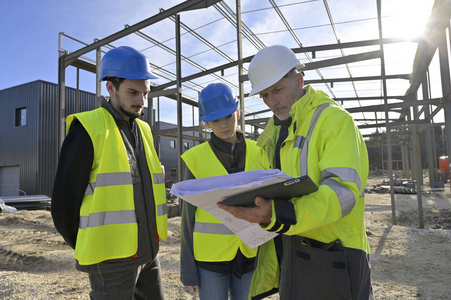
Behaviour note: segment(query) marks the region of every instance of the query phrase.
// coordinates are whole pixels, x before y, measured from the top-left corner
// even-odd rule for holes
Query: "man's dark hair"
[[[119,88],[122,83],[125,79],[126,78],[114,77],[106,77],[105,80],[107,81],[111,81],[116,90],[119,90]]]

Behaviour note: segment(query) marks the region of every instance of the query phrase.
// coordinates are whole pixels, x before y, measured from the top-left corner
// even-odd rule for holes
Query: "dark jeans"
[[[254,271],[243,274],[240,279],[231,274],[223,274],[210,271],[199,267],[198,269],[200,278],[199,291],[199,296],[200,300],[225,300],[229,299],[234,300],[241,300],[248,299],[251,281]]]
[[[140,266],[136,268],[122,271],[101,273],[100,272],[89,273],[89,278],[91,286],[90,299],[101,300],[121,300],[126,299],[147,300],[151,299],[154,300],[163,300],[164,298],[159,260],[157,256],[154,261]]]

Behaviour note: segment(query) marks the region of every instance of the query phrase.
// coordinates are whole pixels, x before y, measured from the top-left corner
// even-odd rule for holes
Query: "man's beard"
[[[141,110],[141,112],[134,112],[126,111],[123,106],[122,103],[121,99],[117,91],[115,94],[117,100],[119,104],[120,112],[127,116],[131,119],[135,119],[138,118],[144,114],[144,109]]]
[[[134,119],[138,118],[144,114],[144,112],[142,109],[141,112],[136,112],[138,113],[126,111],[121,105],[120,108],[121,112],[130,118],[130,119]]]

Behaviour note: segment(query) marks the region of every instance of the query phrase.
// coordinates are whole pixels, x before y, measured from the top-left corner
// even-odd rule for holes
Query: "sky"
[[[180,1],[165,0],[161,1],[101,1],[97,0],[87,1],[74,0],[69,1],[47,0],[0,0],[0,40],[2,45],[0,60],[1,71],[0,76],[0,90],[39,79],[56,83],[58,78],[58,55],[59,33],[63,32],[68,35],[88,44],[112,34],[124,28],[124,24],[134,24],[158,13],[160,7],[169,8]],[[69,42],[62,46],[73,52],[83,45]],[[92,88],[86,84],[85,89]]]
[[[62,31],[66,36],[61,40],[63,50],[76,51],[85,45],[66,37],[69,36],[88,45],[96,39],[102,39],[123,29],[125,24],[133,25],[159,13],[160,8],[168,9],[182,2],[174,0],[124,0],[120,1],[44,0],[0,0],[0,52],[0,90],[37,80],[41,80],[58,83],[58,63],[59,35]],[[313,0],[277,0],[276,2],[292,25],[304,46],[336,43],[336,39],[332,34],[323,1]],[[376,0],[327,0],[341,42],[354,41],[377,38]],[[382,6],[385,36],[413,36],[421,32],[434,0],[382,0]],[[273,11],[269,1],[241,0],[242,20],[252,30],[265,45],[280,44],[293,48],[299,46],[287,31],[282,30],[283,24]],[[181,20],[229,56],[236,60],[236,30],[213,7],[181,14]],[[182,36],[182,54],[192,62],[182,64],[184,76],[199,72],[195,62],[209,68],[226,63],[226,59],[211,51],[188,33]],[[175,60],[173,56],[134,34],[115,42],[113,46],[128,45],[141,50],[154,64],[175,74]],[[410,43],[393,48],[387,47],[387,52],[393,53],[386,58],[391,63],[386,73],[410,73],[412,69],[412,60],[416,47]],[[164,20],[143,30],[146,35],[168,47],[174,49],[175,25],[171,20]],[[222,76],[201,78],[185,86],[184,94],[195,99],[200,86],[219,79],[235,83],[238,72],[234,69],[225,72]],[[321,77],[334,78],[349,75],[345,66],[306,72],[306,78],[317,79]],[[381,70],[375,62],[354,63],[350,69],[353,77],[367,75],[373,68],[375,73]],[[81,70],[80,89],[95,93],[95,75]],[[337,97],[355,94],[349,84],[335,84],[334,89],[324,86],[324,90]],[[175,101],[169,100],[160,104],[166,110],[162,115],[162,121],[175,120]],[[381,86],[368,83],[357,83],[360,96],[377,93],[381,90]],[[76,87],[76,69],[69,66],[66,70],[66,86]],[[250,112],[266,108],[259,99],[245,99]],[[402,95],[408,86],[407,82],[389,85],[390,93]],[[254,55],[258,51],[249,41],[243,40],[243,56]],[[194,122],[190,108],[184,107],[184,125]],[[332,58],[342,54],[333,51],[320,53],[318,59]],[[235,11],[235,0],[225,0],[226,4]],[[299,55],[300,60],[308,63],[310,58]],[[160,78],[156,84],[166,83],[168,79]],[[345,55],[353,54],[353,49],[347,49]],[[250,85],[246,82],[245,91],[250,91]],[[92,52],[86,56],[94,60]],[[106,93],[102,87],[102,95]]]

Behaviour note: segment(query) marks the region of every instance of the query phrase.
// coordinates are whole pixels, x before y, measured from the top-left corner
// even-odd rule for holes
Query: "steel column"
[[[65,70],[66,66],[64,62],[64,56],[65,54],[62,49],[62,38],[65,33],[61,32],[59,34],[59,46],[58,51],[59,55],[58,62],[58,101],[56,106],[57,108],[57,116],[58,120],[57,125],[58,126],[57,131],[57,149],[56,153],[57,155],[55,161],[57,162],[62,144],[65,137]]]
[[[76,69],[76,104],[75,111],[76,113],[80,112],[80,87],[79,83],[80,83],[79,77],[80,69],[78,66]]]
[[[421,152],[419,130],[419,126],[417,121],[416,116],[418,116],[418,106],[413,106],[413,114],[414,116],[413,121],[415,122],[412,128],[413,157],[415,169],[415,173],[414,174],[416,182],[416,189],[418,205],[419,217],[419,228],[424,228],[423,212],[422,201],[422,186],[423,182],[422,167]]]
[[[237,33],[237,44],[238,66],[238,84],[239,90],[240,112],[240,125],[244,136],[246,136],[245,125],[245,116],[244,93],[244,83],[240,79],[243,74],[243,70],[242,47],[242,37],[241,30],[242,32],[241,21],[241,5],[240,0],[236,0],[236,17],[237,25],[236,23]]]
[[[148,112],[147,121],[152,130],[156,129],[154,128],[155,122],[154,122],[153,105],[153,97],[148,97]]]
[[[99,81],[100,77],[100,70],[101,56],[102,52],[100,47],[96,49],[96,108],[100,107],[101,101],[101,82]]]
[[[380,46],[381,72],[382,81],[383,85],[383,92],[385,109],[386,129],[387,148],[388,164],[388,171],[390,183],[391,204],[392,212],[392,219],[393,225],[397,225],[396,212],[394,191],[394,182],[393,173],[392,158],[391,135],[391,129],[389,125],[388,101],[387,96],[387,85],[385,75],[385,65],[384,46],[381,40]],[[382,29],[381,6],[381,0],[377,0],[377,13],[378,17],[379,37],[381,39],[383,38]]]
[[[59,57],[58,80],[58,91],[59,97],[57,106],[58,120],[58,134],[57,141],[58,148],[56,161],[58,161],[60,150],[65,137],[65,116],[66,112],[65,101],[65,68],[63,56]]]
[[[178,180],[179,182],[183,180],[183,175],[181,155],[183,154],[183,131],[182,108],[182,94],[181,90],[182,84],[181,76],[182,72],[181,67],[181,43],[180,16],[178,13],[176,16],[176,57],[177,87],[179,90],[177,94],[177,121],[178,143],[178,153],[179,157],[178,162]]]
[[[448,50],[446,39],[446,30],[443,30],[438,43],[439,62],[440,66],[441,80],[442,92],[445,104],[444,110],[445,114],[445,123],[451,121],[451,103],[450,96],[451,92],[450,73],[449,63]],[[447,147],[448,158],[451,158],[451,127],[448,123],[445,128]],[[450,183],[451,186],[451,180]]]
[[[425,132],[425,140],[428,170],[429,172],[429,180],[430,184],[433,182],[437,181],[436,170],[437,163],[435,160],[435,143],[433,142],[434,138],[435,131],[433,126],[424,128]],[[429,83],[427,79],[427,71],[422,82],[422,89],[423,99],[430,99],[429,90]],[[427,104],[424,108],[425,120],[428,120],[430,115],[430,108]]]

